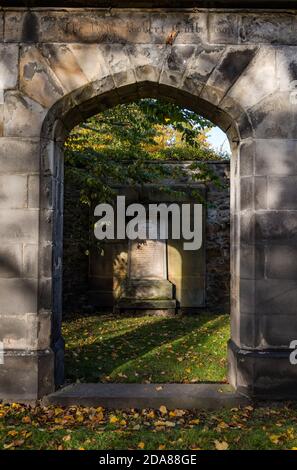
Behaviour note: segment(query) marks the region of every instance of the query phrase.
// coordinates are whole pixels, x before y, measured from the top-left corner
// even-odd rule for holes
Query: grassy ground
[[[251,407],[218,412],[188,412],[180,410],[169,412],[161,407],[161,411],[143,410],[138,411],[132,410],[128,413],[87,408],[29,408],[15,404],[8,406],[0,406],[0,449],[73,449],[124,450],[128,449],[161,450],[182,450],[199,449],[203,450],[262,449],[297,449],[297,407],[290,406],[279,408],[255,408]]]
[[[205,381],[226,381],[226,346],[229,335],[229,315],[211,316],[207,315],[195,316],[180,316],[172,318],[149,317],[145,316],[136,317],[105,315],[78,318],[64,324],[63,333],[66,343],[66,371],[67,379],[71,381],[92,382],[122,382],[155,383],[174,382],[185,383]]]
[[[128,412],[78,407],[28,407],[18,404],[0,405],[0,449],[94,449],[103,450],[124,449],[165,450],[216,449],[220,450],[235,449],[297,449],[297,405],[261,407],[255,408],[251,406],[245,408],[212,412],[175,410],[168,412],[164,406],[157,410],[132,410]],[[100,317],[83,317],[64,324],[64,334],[67,346],[66,367],[68,379],[90,381],[165,382],[184,382],[213,380],[224,381],[226,376],[226,342],[229,335],[229,317],[224,315],[217,316],[185,317],[168,319],[143,317],[135,318],[106,316]]]

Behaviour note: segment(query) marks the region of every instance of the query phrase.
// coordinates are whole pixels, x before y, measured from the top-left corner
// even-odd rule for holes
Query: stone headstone
[[[167,270],[166,241],[158,239],[156,240],[151,240],[147,238],[142,240],[134,240],[129,242],[129,278],[134,279],[167,279]],[[140,230],[143,229],[145,233],[149,234],[149,230],[152,229],[159,228],[154,226],[152,222],[145,222],[141,223]]]

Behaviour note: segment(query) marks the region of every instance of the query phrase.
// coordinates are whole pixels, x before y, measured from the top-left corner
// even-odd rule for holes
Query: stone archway
[[[294,79],[295,47],[288,47],[287,28],[297,19],[293,14],[265,13],[258,22],[256,13],[198,11],[119,11],[89,10],[83,11],[4,9],[5,35],[0,46],[2,66],[0,85],[3,90],[3,135],[0,139],[1,179],[1,236],[0,322],[4,347],[4,364],[0,366],[0,396],[5,399],[33,400],[51,392],[61,381],[63,362],[63,342],[61,336],[61,282],[63,166],[63,141],[74,125],[105,108],[141,97],[163,97],[197,111],[217,124],[228,134],[233,150],[231,174],[232,250],[232,310],[231,314],[232,336],[229,346],[230,381],[238,391],[251,396],[267,398],[293,398],[297,378],[294,366],[289,363],[289,343],[297,337],[297,323],[295,309],[297,294],[297,273],[294,262],[296,230],[296,165],[294,157],[296,145],[296,106],[292,97],[291,83]],[[292,31],[290,40],[294,45],[297,40]]]

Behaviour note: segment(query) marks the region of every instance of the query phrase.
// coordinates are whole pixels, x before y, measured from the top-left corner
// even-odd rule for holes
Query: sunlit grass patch
[[[190,383],[205,381],[226,381],[226,346],[230,335],[229,330],[229,315],[212,315],[205,314],[194,316],[180,316],[169,318],[142,316],[117,316],[109,314],[77,318],[64,324],[63,333],[66,343],[66,358],[65,362],[67,379],[71,381],[92,382],[163,383],[167,382]]]

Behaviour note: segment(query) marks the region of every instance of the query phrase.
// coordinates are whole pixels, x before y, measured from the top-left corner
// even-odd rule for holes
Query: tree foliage
[[[173,180],[181,180],[191,169],[191,178],[193,182],[199,180],[217,182],[215,177],[204,162],[211,160],[217,160],[227,157],[214,152],[206,143],[206,131],[212,127],[211,123],[194,112],[180,107],[171,103],[153,99],[143,99],[136,102],[124,105],[119,105],[93,117],[73,130],[65,144],[65,176],[66,184],[75,186],[80,189],[80,201],[91,206],[93,203],[112,202],[116,194],[114,185],[122,184],[132,186],[136,186],[153,183],[162,191],[169,191],[168,186],[162,183],[169,178]],[[192,160],[190,167],[186,170],[183,165],[155,165],[156,161],[166,161],[179,162]]]

